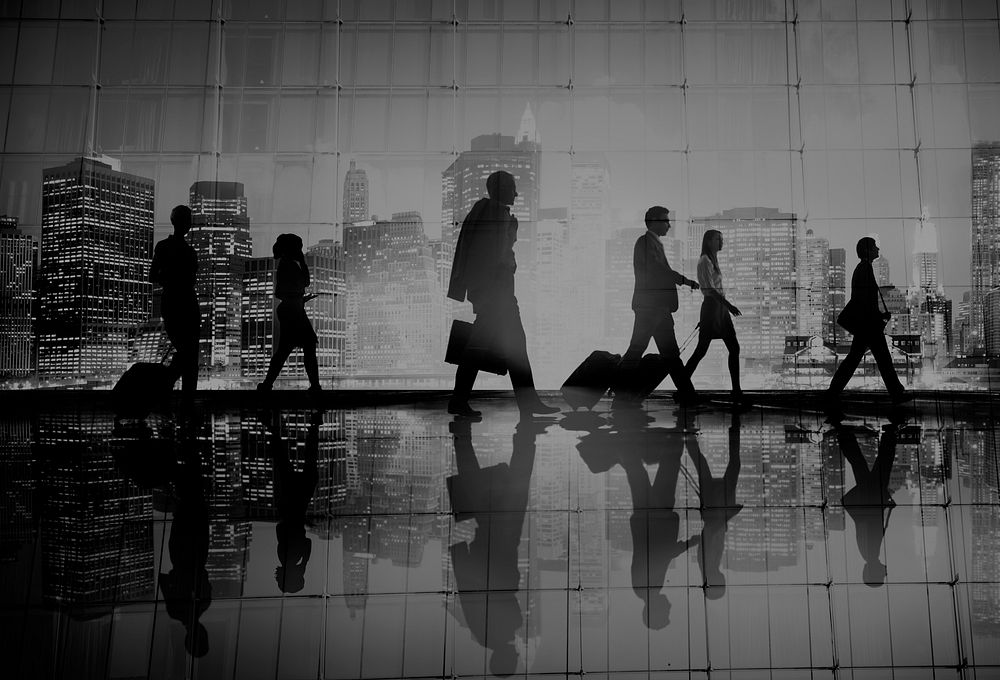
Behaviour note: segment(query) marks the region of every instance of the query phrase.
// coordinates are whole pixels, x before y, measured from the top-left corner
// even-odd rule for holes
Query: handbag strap
[[[877,286],[878,293],[881,300],[884,311],[887,312],[889,311],[886,304],[883,296],[881,290],[881,286]]]

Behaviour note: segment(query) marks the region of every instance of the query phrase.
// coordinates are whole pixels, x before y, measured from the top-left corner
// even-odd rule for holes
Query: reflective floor
[[[478,400],[483,421],[452,420],[439,402],[350,410],[221,411],[181,421],[165,414],[118,425],[109,413],[65,409],[9,415],[0,422],[0,652],[16,678],[344,678],[558,676],[645,678],[1000,678],[1000,522],[998,429],[989,402],[970,405],[922,400],[896,412],[872,407],[851,413],[838,425],[809,410],[757,407],[735,414],[720,404],[680,413],[669,400],[652,400],[641,410],[563,413],[549,420],[520,423],[511,400]]]

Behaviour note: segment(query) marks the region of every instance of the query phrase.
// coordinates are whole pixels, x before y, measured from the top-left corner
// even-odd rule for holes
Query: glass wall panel
[[[919,326],[921,296],[940,294],[952,333],[949,361],[988,363],[1000,341],[988,345],[987,298],[1000,276],[973,271],[971,244],[993,230],[994,179],[1000,168],[1000,25],[993,0],[706,0],[702,2],[634,0],[278,0],[64,1],[0,2],[0,208],[36,238],[42,233],[41,172],[84,155],[155,182],[154,235],[164,237],[171,206],[188,200],[195,181],[241,183],[256,256],[266,256],[276,234],[294,230],[313,247],[322,237],[344,241],[345,226],[370,220],[423,225],[413,231],[421,274],[446,283],[457,225],[482,193],[488,172],[509,167],[519,181],[518,284],[530,346],[541,353],[535,376],[545,388],[561,385],[563,367],[597,348],[615,350],[631,322],[629,240],[642,233],[644,209],[656,203],[671,207],[675,226],[668,244],[678,267],[692,273],[706,224],[790,235],[786,248],[844,249],[851,268],[855,241],[866,233],[879,233],[900,313]],[[337,386],[411,385],[417,382],[389,365],[379,380],[345,362]],[[467,306],[447,304],[440,285],[422,320],[445,336],[452,317],[471,315]],[[747,366],[746,387],[762,387],[788,363],[780,353]],[[429,385],[448,387],[454,372],[440,360],[443,349],[420,360]],[[947,362],[937,361],[909,382],[916,386],[945,384]],[[765,347],[765,319],[743,319],[746,346]],[[822,334],[796,301],[794,330]],[[584,298],[601,301],[579,321],[570,312]],[[824,280],[796,266],[792,287]],[[385,252],[385,267],[399,272],[406,255]],[[724,271],[734,292],[758,285]],[[914,274],[917,256],[934,271],[933,281]],[[367,275],[354,268],[350,280],[360,291]],[[692,321],[689,310],[679,312],[678,328]]]

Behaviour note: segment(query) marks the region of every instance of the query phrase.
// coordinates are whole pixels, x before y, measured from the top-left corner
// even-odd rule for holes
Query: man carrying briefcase
[[[472,337],[492,338],[492,353],[505,359],[519,409],[523,417],[556,412],[560,409],[543,404],[536,391],[526,348],[526,339],[514,290],[515,259],[513,248],[519,223],[509,210],[517,195],[514,177],[505,171],[496,171],[486,181],[488,196],[477,201],[463,222],[457,241],[447,296],[460,302],[469,299],[476,317]],[[476,357],[481,351],[465,353],[458,365],[454,390],[448,405],[448,413],[465,416],[477,416],[481,413],[471,408],[468,403],[480,366]]]

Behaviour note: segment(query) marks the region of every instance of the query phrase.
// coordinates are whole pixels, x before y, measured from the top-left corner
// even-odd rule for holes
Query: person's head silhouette
[[[660,630],[666,627],[670,622],[670,613],[671,605],[666,596],[661,592],[650,593],[644,599],[642,618],[644,625],[651,630]]]
[[[272,247],[272,252],[275,258],[290,257],[297,257],[301,256],[303,245],[302,239],[298,235],[290,233],[283,233],[277,237]]]
[[[193,657],[200,658],[206,655],[209,650],[208,634],[203,624],[199,622],[195,622],[193,626],[188,627],[186,633],[184,642],[186,651]]]
[[[511,642],[506,642],[499,645],[494,649],[490,659],[490,670],[492,674],[501,677],[507,677],[513,674],[516,670],[519,657],[517,650]]]
[[[657,205],[649,208],[645,214],[644,220],[647,228],[660,236],[665,235],[671,226],[671,222],[669,218],[669,210],[665,207]]]
[[[192,211],[187,205],[177,205],[172,210],[170,214],[170,220],[176,235],[182,237],[190,230],[192,222]]]
[[[885,582],[887,571],[886,566],[880,562],[877,561],[873,562],[866,562],[863,568],[863,580],[865,584],[871,587],[877,587],[882,586]]]
[[[486,181],[487,192],[490,198],[498,201],[504,205],[513,205],[514,201],[517,196],[515,179],[509,172],[503,171],[496,171],[489,176]]]
[[[870,237],[863,237],[856,243],[856,252],[859,258],[863,261],[872,261],[878,257],[880,251],[874,238]]]

